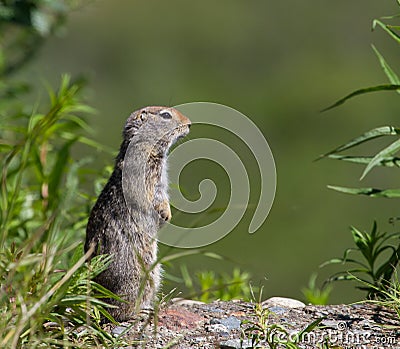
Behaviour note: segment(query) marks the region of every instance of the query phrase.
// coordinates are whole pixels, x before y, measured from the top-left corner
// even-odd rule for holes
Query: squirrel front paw
[[[165,201],[156,207],[155,208],[157,212],[158,212],[161,219],[167,222],[171,221],[172,217],[170,206],[168,201]]]

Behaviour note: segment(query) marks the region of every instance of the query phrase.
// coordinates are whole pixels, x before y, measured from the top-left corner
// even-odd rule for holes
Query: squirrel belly
[[[116,159],[114,170],[92,210],[87,224],[85,250],[88,251],[93,245],[94,251],[91,257],[104,254],[112,255],[112,261],[108,268],[97,276],[94,280],[123,299],[124,303],[111,299],[107,302],[114,306],[107,309],[117,322],[131,319],[142,309],[151,308],[156,298],[161,282],[161,266],[157,260],[157,232],[165,222],[171,220],[171,212],[168,198],[167,157],[169,149],[178,139],[185,136],[189,132],[190,120],[174,108],[164,107],[147,107],[132,113],[125,124],[122,143]]]

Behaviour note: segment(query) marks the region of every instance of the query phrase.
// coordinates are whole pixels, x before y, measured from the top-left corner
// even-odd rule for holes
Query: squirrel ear
[[[132,113],[130,117],[127,120],[124,129],[124,137],[126,138],[130,138],[135,135],[136,131],[141,127],[144,121],[146,121],[147,117],[147,112],[143,111],[139,113],[136,112]]]
[[[142,121],[142,122],[147,120],[147,113],[146,111],[142,111],[139,116],[141,121]]]

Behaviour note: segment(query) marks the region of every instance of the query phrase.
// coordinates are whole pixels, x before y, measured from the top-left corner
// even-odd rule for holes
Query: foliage
[[[82,82],[71,82],[69,77],[65,76],[57,93],[50,91],[50,103],[45,112],[34,110],[29,113],[8,106],[12,101],[7,100],[0,104],[3,118],[0,134],[0,160],[2,164],[0,208],[0,313],[0,335],[2,348],[30,348],[44,344],[48,347],[76,346],[120,343],[100,327],[101,316],[109,317],[102,298],[116,297],[91,280],[107,266],[111,258],[97,257],[90,265],[84,264],[88,254],[84,255],[80,240],[84,233],[90,202],[89,197],[80,187],[84,182],[87,159],[73,160],[71,153],[72,147],[78,143],[97,145],[80,133],[89,128],[80,114],[91,112],[91,108],[82,103],[78,95],[82,87]]]
[[[329,298],[332,291],[332,285],[330,284],[324,283],[322,287],[318,288],[316,284],[317,273],[313,273],[309,280],[308,286],[303,288],[302,291],[307,303],[318,305],[324,305],[328,304]]]
[[[266,343],[270,349],[282,348],[293,349],[300,349],[299,343],[300,343],[305,334],[310,332],[317,328],[323,318],[315,320],[295,335],[288,330],[286,326],[280,324],[272,323],[271,318],[275,315],[266,307],[264,307],[261,301],[262,289],[261,289],[258,300],[256,300],[253,292],[253,314],[254,320],[244,320],[241,324],[241,341],[243,345],[244,338],[250,340],[252,348],[261,348]]]
[[[250,284],[251,280],[251,276],[248,272],[242,271],[238,268],[234,268],[231,275],[227,273],[217,273],[211,270],[196,272],[193,278],[191,275],[185,264],[180,267],[182,277],[174,280],[184,284],[189,293],[188,298],[198,300],[204,302],[211,302],[215,300],[229,300],[236,299],[251,300],[251,288]]]
[[[76,97],[81,87],[80,82],[70,84],[70,78],[64,77],[58,94],[50,93],[51,104],[47,112],[43,113],[33,111],[29,114],[19,111],[6,117],[0,134],[1,138],[2,163],[0,212],[1,222],[0,227],[2,234],[0,247],[9,246],[10,240],[18,244],[30,238],[30,231],[37,231],[37,237],[30,248],[37,252],[42,249],[43,243],[56,244],[64,243],[74,239],[74,232],[82,231],[85,223],[85,212],[77,211],[78,207],[85,202],[83,194],[79,192],[79,182],[78,177],[83,173],[82,166],[88,163],[88,159],[82,159],[74,162],[71,157],[71,147],[78,142],[92,144],[94,143],[78,132],[88,127],[82,118],[78,117],[76,113],[91,112],[91,108],[79,103]],[[60,236],[53,232],[63,228],[71,233]]]
[[[49,88],[50,103],[46,106],[23,104],[24,95],[29,89],[29,84],[11,81],[10,74],[21,68],[36,52],[45,38],[61,25],[68,10],[77,5],[78,1],[9,1],[0,2],[0,160],[1,164],[0,185],[0,314],[0,343],[1,348],[66,347],[101,347],[126,345],[118,338],[114,338],[100,327],[101,317],[109,317],[103,298],[117,297],[93,281],[93,277],[106,268],[110,261],[109,257],[101,256],[94,258],[90,265],[85,262],[90,251],[84,256],[82,246],[79,242],[83,236],[92,197],[82,190],[86,178],[89,159],[73,160],[72,153],[75,146],[85,144],[102,150],[98,144],[85,136],[91,130],[81,115],[92,113],[92,109],[83,103],[80,96],[84,81],[73,81],[67,76],[63,77],[57,93]]]
[[[7,76],[21,68],[27,62],[32,59],[45,40],[48,36],[61,28],[66,19],[68,12],[80,5],[84,1],[80,0],[22,0],[18,1],[12,0],[5,0],[0,2],[0,42],[0,76]]]
[[[400,283],[396,274],[395,276],[387,290],[382,291],[383,295],[385,296],[384,299],[376,300],[372,302],[388,307],[389,307],[394,310],[399,318],[400,318]],[[367,284],[365,284],[369,287],[374,287],[373,285]]]
[[[397,139],[388,146],[373,156],[349,156],[339,155],[339,153],[374,139],[386,136],[398,136],[400,133],[400,129],[392,126],[385,126],[372,129],[327,153],[323,155],[323,157],[355,163],[359,164],[366,165],[364,172],[362,173],[361,180],[376,166],[392,167],[399,167],[400,163],[400,159],[394,155],[400,150],[400,138]],[[330,188],[342,192],[351,194],[366,195],[372,197],[382,197],[393,198],[400,197],[400,189],[389,189],[367,188],[348,188],[337,186],[327,186]]]
[[[361,232],[354,227],[351,227],[351,231],[356,247],[347,249],[342,258],[332,259],[322,265],[335,264],[350,264],[355,265],[355,268],[345,270],[332,275],[328,281],[354,280],[362,283],[358,288],[366,291],[368,299],[379,298],[385,298],[391,287],[393,281],[397,274],[396,268],[399,264],[400,245],[399,244],[400,232],[389,234],[383,232],[379,232],[377,226],[375,221],[371,233],[365,232]],[[350,258],[350,254],[354,252],[362,255],[360,259]]]
[[[353,92],[339,100],[327,108],[323,109],[323,111],[327,111],[345,103],[348,100],[357,96],[373,92],[386,91],[396,91],[400,94],[400,80],[398,76],[395,72],[376,48],[377,47],[373,46],[372,47],[378,58],[381,66],[384,72],[389,80],[390,84],[386,84],[369,87],[360,89]],[[400,35],[396,31],[400,30],[400,26],[396,25],[385,24],[380,19],[375,19],[373,22],[372,29],[375,30],[377,26],[383,29],[396,43],[400,44]],[[400,15],[394,15],[396,16],[383,17],[384,20],[396,19]],[[400,1],[397,1],[397,2],[400,7]]]
[[[361,176],[361,180],[374,168],[379,166],[392,167],[399,167],[400,163],[399,159],[396,155],[400,149],[400,128],[393,126],[384,126],[372,129],[321,156],[320,158],[326,157],[327,158],[361,164],[366,166]],[[377,56],[381,66],[390,83],[389,85],[379,85],[358,90],[346,96],[324,110],[325,112],[342,104],[353,97],[372,92],[383,91],[396,91],[400,94],[400,78],[390,66],[374,45],[372,47]],[[340,155],[343,151],[351,149],[363,143],[382,137],[392,137],[394,135],[397,139],[376,154],[368,156],[348,156]],[[364,195],[375,197],[384,197],[393,198],[400,197],[400,189],[357,188],[349,188],[337,186],[329,186],[329,188],[342,192],[351,194]],[[396,32],[400,27],[383,23],[381,20],[373,20],[373,29],[380,27],[394,39],[400,45],[400,36]],[[385,20],[396,18],[397,16],[384,17]]]
[[[397,291],[396,281],[400,253],[399,232],[391,234],[379,232],[375,221],[371,233],[363,232],[351,226],[352,237],[356,247],[345,250],[343,258],[332,259],[324,264],[354,264],[354,268],[336,273],[328,281],[349,280],[355,280],[361,283],[360,289],[367,291],[367,298],[376,298],[384,300]],[[400,165],[400,158],[396,156],[400,149],[400,128],[393,126],[384,126],[372,129],[327,153],[321,156],[333,159],[365,165],[361,180],[374,168],[380,166],[396,168]],[[377,56],[382,69],[389,80],[389,84],[379,85],[358,90],[341,99],[329,107],[324,111],[337,107],[353,97],[372,92],[390,90],[400,92],[400,79],[377,49],[373,45],[373,49]],[[368,156],[346,156],[339,153],[380,137],[396,137],[396,139],[376,154]],[[345,193],[375,197],[400,198],[400,189],[360,188],[350,188],[338,186],[329,186],[329,188]],[[382,20],[373,20],[373,29],[379,27],[400,45],[400,37],[397,32],[400,27],[383,23]],[[361,253],[361,259],[350,258],[349,254],[355,252]],[[383,20],[395,19],[399,16],[384,17]]]

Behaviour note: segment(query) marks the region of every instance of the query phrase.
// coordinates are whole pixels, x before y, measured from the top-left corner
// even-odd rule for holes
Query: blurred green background
[[[396,93],[377,93],[355,99],[332,111],[320,115],[320,110],[354,89],[387,82],[371,47],[372,42],[396,69],[398,47],[380,30],[370,31],[373,18],[397,13],[395,0],[287,1],[254,0],[250,1],[227,0],[192,2],[180,0],[162,1],[104,0],[89,2],[71,14],[66,25],[67,31],[49,39],[36,57],[19,75],[42,87],[43,79],[57,85],[61,73],[84,74],[90,78],[88,101],[99,112],[88,121],[96,131],[96,139],[117,151],[124,122],[131,111],[147,105],[171,105],[199,101],[217,102],[237,109],[252,119],[264,134],[274,154],[277,170],[277,190],[274,205],[262,228],[253,235],[247,233],[251,212],[247,212],[245,219],[231,234],[206,249],[226,256],[226,263],[198,256],[184,260],[193,271],[206,269],[229,270],[237,265],[253,274],[253,284],[265,284],[264,297],[277,296],[302,297],[300,290],[323,261],[341,255],[352,243],[348,227],[352,225],[369,231],[374,219],[378,220],[380,228],[391,231],[399,228],[389,224],[389,218],[399,216],[398,201],[349,196],[328,190],[325,185],[392,187],[398,184],[392,170],[376,169],[360,184],[361,167],[329,160],[312,162],[319,155],[373,127],[396,123],[399,110]],[[226,189],[226,176],[220,175],[214,165],[201,162],[185,169],[181,185],[195,198],[200,180],[215,175],[222,180],[221,186]],[[355,301],[362,297],[351,285],[337,284],[330,301],[334,303]],[[252,200],[256,201],[259,181],[251,152],[243,152],[242,156],[248,170],[256,178],[252,185]],[[90,152],[96,157],[95,171],[113,162],[112,156]],[[320,281],[338,269],[330,267],[319,270]],[[367,154],[383,145],[378,141],[359,151]],[[214,133],[212,137],[236,144],[228,135]],[[77,156],[87,155],[88,149],[76,149]],[[196,138],[203,131],[194,129],[189,138]],[[228,192],[220,190],[222,203]],[[44,99],[44,92],[38,92],[37,97]],[[166,248],[161,248],[162,253],[171,252]]]

